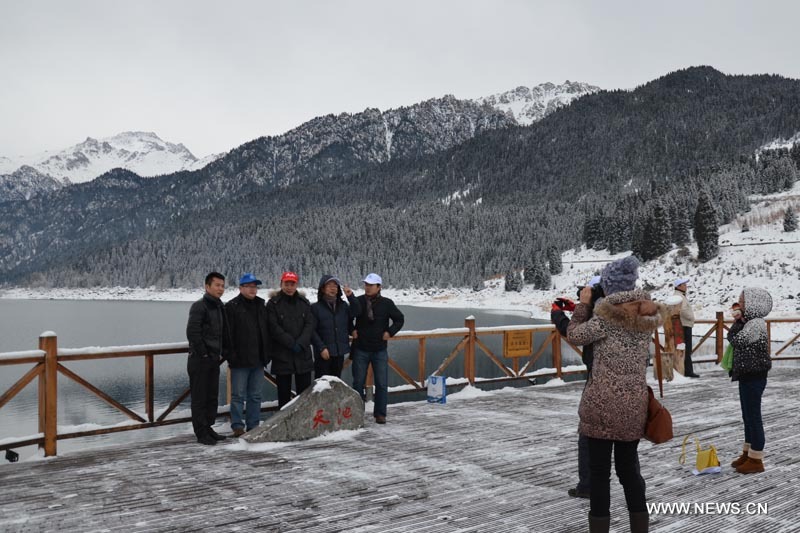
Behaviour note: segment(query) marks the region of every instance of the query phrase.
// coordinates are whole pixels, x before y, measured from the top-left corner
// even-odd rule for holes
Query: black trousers
[[[344,361],[344,357],[341,356],[337,357],[330,356],[328,360],[323,359],[319,354],[315,354],[314,369],[314,375],[315,379],[318,379],[324,375],[331,375],[340,379]]]
[[[187,367],[190,383],[192,424],[195,435],[200,438],[208,434],[211,427],[215,422],[217,414],[220,370],[216,356],[210,356],[205,358],[190,356],[188,360]]]
[[[638,457],[638,447],[639,441],[615,441],[588,437],[589,445],[590,485],[590,515],[596,517],[610,517],[610,491],[611,457],[613,448],[615,471],[623,488],[627,505],[629,512],[646,512],[645,482],[640,473]]]
[[[295,374],[277,375],[275,376],[277,385],[279,408],[281,408],[291,400],[291,393],[292,377],[294,376],[295,380],[296,392],[299,396],[305,389],[309,387],[311,383],[311,371],[303,373]]]
[[[683,328],[684,338],[685,351],[684,356],[684,375],[694,375],[693,366],[691,357],[692,353],[692,328],[684,326]]]

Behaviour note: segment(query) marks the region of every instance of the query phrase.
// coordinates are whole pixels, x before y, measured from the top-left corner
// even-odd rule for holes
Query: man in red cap
[[[309,301],[297,289],[299,277],[295,272],[287,271],[282,274],[279,291],[273,292],[266,306],[270,337],[272,344],[272,373],[275,374],[277,384],[279,408],[290,402],[291,396],[292,375],[294,376],[296,393],[299,394],[311,384],[311,373],[313,369],[313,360],[310,347],[312,333],[315,327],[315,322]]]

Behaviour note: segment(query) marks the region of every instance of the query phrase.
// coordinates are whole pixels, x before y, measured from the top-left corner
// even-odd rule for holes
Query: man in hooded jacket
[[[324,375],[329,375],[340,378],[344,360],[350,352],[350,332],[354,318],[360,314],[361,305],[348,285],[341,286],[339,279],[331,275],[324,275],[319,281],[317,302],[311,305],[311,310],[317,324],[311,336],[315,354],[314,361],[314,374],[317,379]],[[347,298],[347,303],[342,299],[343,293]]]

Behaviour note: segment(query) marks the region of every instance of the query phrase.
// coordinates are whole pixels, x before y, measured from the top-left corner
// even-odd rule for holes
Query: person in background
[[[766,290],[758,288],[745,288],[740,295],[739,302],[741,317],[734,322],[728,332],[728,340],[733,347],[733,368],[730,374],[733,381],[738,381],[740,401],[744,426],[744,442],[742,455],[731,464],[738,472],[744,474],[764,472],[763,465],[765,438],[761,409],[762,398],[767,382],[767,377],[772,365],[771,361],[767,325],[764,319],[772,309],[772,298]]]
[[[388,397],[388,339],[396,334],[404,325],[404,316],[392,300],[381,295],[382,278],[374,273],[370,273],[363,279],[365,294],[357,298],[361,308],[356,318],[355,328],[352,333],[353,339],[352,356],[353,388],[366,400],[365,384],[368,367],[372,365],[375,387],[374,416],[377,424],[386,424]]]
[[[316,380],[326,374],[340,378],[344,360],[350,352],[350,332],[354,318],[359,314],[361,309],[360,304],[348,285],[342,287],[338,278],[330,275],[324,275],[320,280],[318,288],[317,302],[311,305],[311,311],[314,316],[316,325],[312,338],[315,353],[314,362],[314,373]],[[347,302],[342,298],[343,294],[347,296]]]
[[[687,297],[687,290],[688,279],[678,279],[673,282],[676,295],[681,297],[682,301],[680,313],[680,321],[683,328],[684,350],[684,376],[692,378],[699,378],[700,376],[694,372],[692,358],[692,330],[695,319],[692,307]]]
[[[653,302],[649,294],[635,286],[638,275],[638,261],[633,255],[609,264],[602,270],[600,283],[606,296],[595,304],[593,316],[589,318],[592,293],[590,286],[583,289],[567,330],[567,340],[579,346],[594,345],[593,367],[582,396],[579,408],[579,433],[588,437],[591,493],[590,497],[589,530],[593,533],[610,531],[610,478],[612,451],[616,473],[623,488],[629,513],[630,528],[633,533],[648,532],[649,517],[646,505],[646,485],[639,468],[638,445],[644,433],[647,418],[648,396],[646,373],[653,331],[662,324],[666,307]]]
[[[579,479],[576,487],[568,490],[568,495],[572,497],[585,498],[590,498],[590,479],[588,445],[588,440],[586,436],[579,434],[578,441],[578,473]],[[575,304],[571,299],[559,298],[553,302],[551,309],[551,320],[562,337],[566,337],[570,320],[565,312],[574,312]],[[590,319],[596,301],[603,296],[600,284],[600,276],[593,276],[586,286],[593,288],[591,300],[589,306],[589,317]],[[589,344],[582,347],[582,360],[587,369],[587,382],[592,369],[593,357],[593,346]]]
[[[206,445],[215,445],[217,441],[227,438],[216,433],[212,427],[216,420],[218,404],[220,365],[222,358],[227,356],[231,343],[224,305],[221,300],[225,290],[225,277],[217,272],[210,272],[205,279],[205,294],[201,299],[193,303],[190,309],[186,332],[189,348],[187,367],[190,382],[191,400],[191,414],[193,429],[199,443]]]
[[[264,299],[257,296],[258,288],[263,283],[251,273],[244,273],[239,280],[239,294],[224,306],[229,320],[233,347],[227,359],[231,374],[231,403],[230,407],[231,425],[234,437],[238,437],[258,426],[260,422],[262,387],[264,380],[264,368],[269,362],[268,350],[269,344],[267,313]],[[242,416],[246,411],[246,421]]]
[[[311,305],[302,293],[296,291],[299,277],[296,273],[287,271],[282,274],[279,291],[273,292],[267,304],[267,314],[269,326],[269,333],[272,343],[271,357],[272,361],[272,372],[276,377],[279,407],[286,405],[291,399],[292,376],[294,376],[295,388],[298,395],[310,386],[313,361],[311,350],[311,336],[315,326]]]

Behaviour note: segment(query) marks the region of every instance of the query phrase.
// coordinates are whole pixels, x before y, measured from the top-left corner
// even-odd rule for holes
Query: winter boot
[[[748,456],[748,452],[750,448],[750,443],[745,443],[743,447],[743,451],[741,455],[735,460],[731,463],[731,467],[737,468],[746,462]]]
[[[641,512],[630,512],[630,529],[631,533],[648,533],[649,529],[649,514],[646,510]]]
[[[589,533],[608,533],[610,525],[610,516],[606,517],[595,517],[590,514],[589,517]]]
[[[764,472],[763,459],[763,451],[758,451],[751,449],[749,449],[747,460],[736,468],[736,471],[743,474],[756,473]]]

